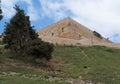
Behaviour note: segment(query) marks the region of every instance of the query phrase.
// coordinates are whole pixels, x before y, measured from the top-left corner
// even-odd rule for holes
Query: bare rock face
[[[86,46],[98,45],[102,45],[111,47],[116,46],[116,45],[112,43],[112,42],[105,38],[97,32],[96,31],[92,31],[84,26],[82,25],[70,18],[67,18],[63,20],[53,24],[52,25],[45,28],[37,32],[40,38],[44,41],[49,42],[54,44],[63,45],[73,45],[77,46],[81,45]]]

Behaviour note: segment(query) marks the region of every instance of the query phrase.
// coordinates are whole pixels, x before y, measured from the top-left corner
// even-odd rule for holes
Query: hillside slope
[[[119,62],[120,56],[120,51],[119,49],[115,49],[109,48],[102,46],[94,46],[92,47],[56,47],[54,54],[56,56],[60,56],[64,60],[66,65],[61,68],[63,70],[64,74],[64,76],[69,77],[77,78],[81,76],[82,76],[82,79],[94,81],[92,82],[102,82],[104,84],[119,84],[120,82],[120,60]]]
[[[3,49],[4,45],[0,46],[0,84],[44,84],[91,84],[88,82],[92,82],[94,84],[102,83],[103,84],[120,84],[120,60],[119,62],[120,56],[120,50],[118,49],[114,49],[101,46],[83,47],[63,46],[56,46],[53,53],[53,58],[49,64],[50,65],[39,64],[41,63],[36,64],[31,62],[28,62],[18,59],[12,55],[9,51],[10,50],[5,50]]]

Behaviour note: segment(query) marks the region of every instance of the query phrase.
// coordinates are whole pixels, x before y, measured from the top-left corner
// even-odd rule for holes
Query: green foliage
[[[0,84],[67,84],[69,83],[54,81],[56,82],[51,81],[41,80],[42,79],[37,80],[34,78],[30,78],[19,76],[9,76],[1,78],[0,79]]]
[[[29,16],[26,16],[24,12],[25,11],[21,9],[17,6],[14,7],[14,8],[16,11],[15,17],[14,15],[10,21],[10,23],[6,23],[6,28],[4,34],[3,42],[7,44],[6,47],[7,48],[8,48],[14,53],[19,53],[20,55],[21,56],[28,57],[29,59],[28,54],[31,56],[33,56],[34,59],[41,58],[39,59],[44,58],[46,58],[44,59],[50,60],[52,55],[53,49],[53,45],[50,44],[46,42],[41,41],[41,39],[39,39],[37,34],[31,25],[29,18]]]
[[[8,51],[10,50],[8,50],[4,49],[4,45],[0,45],[0,51],[2,51],[2,54],[0,54],[0,84],[13,84],[13,82],[16,84],[58,84],[70,84],[65,82],[71,80],[69,81],[76,80],[72,82],[75,84],[79,84],[79,81],[83,80],[86,81],[92,81],[93,84],[120,84],[120,49],[114,49],[101,46],[83,47],[78,47],[70,46],[72,47],[66,46],[55,46],[54,52],[53,54],[55,58],[60,58],[62,59],[57,62],[56,61],[58,59],[55,59],[55,64],[58,67],[54,69],[54,71],[56,73],[53,73],[50,68],[49,70],[42,66],[42,67],[33,62],[29,63],[25,61],[25,62],[18,59],[16,59],[10,58],[14,55]],[[62,80],[58,81],[57,80],[53,81],[47,79],[51,78],[49,79],[54,78],[62,78]],[[58,66],[61,60],[63,63],[60,64],[60,66]],[[88,56],[83,56],[85,52],[87,55]],[[54,57],[49,63],[53,62]],[[83,52],[81,50],[85,51]],[[112,53],[111,51],[112,49]]]
[[[34,39],[36,40],[32,40],[29,44],[30,45],[28,51],[27,50],[28,54],[29,54],[35,57],[33,58],[36,59],[40,59],[45,58],[46,60],[50,60],[52,57],[51,58],[53,50],[53,45],[47,42],[40,41],[42,40],[40,39]]]
[[[0,20],[3,18],[2,13],[1,4],[1,0],[0,1]]]
[[[6,28],[4,34],[5,35],[3,40],[5,41],[3,42],[6,42],[9,49],[10,47],[11,51],[16,52],[17,52],[23,47],[24,43],[25,43],[30,39],[28,35],[29,35],[28,30],[28,28],[31,26],[27,24],[27,19],[25,15],[24,11],[17,6],[15,6],[16,13],[15,16],[14,15],[10,21],[10,23],[6,23]]]
[[[4,45],[0,45],[0,52],[1,50],[3,54],[0,54],[0,84],[14,84],[12,83],[17,84],[70,84],[65,82],[66,81],[51,81],[50,77],[51,78],[53,78],[50,73],[51,72],[47,72],[44,70],[42,70],[40,66],[33,65],[36,63],[31,64],[33,63],[31,63],[25,62],[21,60],[12,58],[10,57],[13,57],[13,54],[9,52],[9,50],[4,49]]]
[[[93,31],[93,34],[97,37],[101,39],[102,39],[102,38],[101,34],[97,33],[99,32]]]
[[[78,47],[58,46],[56,46],[54,50],[53,56],[59,56],[64,60],[65,64],[61,67],[58,69],[64,74],[58,73],[58,75],[64,77],[68,77],[77,78],[81,76],[83,80],[88,80],[92,81],[97,84],[97,83],[104,84],[119,84],[120,82],[120,75],[119,77],[120,71],[120,60],[119,62],[120,56],[120,49],[115,49],[102,46],[83,47],[82,46]],[[87,68],[84,67],[88,66],[87,67]]]

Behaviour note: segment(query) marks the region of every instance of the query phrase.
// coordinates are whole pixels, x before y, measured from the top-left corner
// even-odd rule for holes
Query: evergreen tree
[[[0,1],[0,20],[3,18],[2,13],[1,4],[1,0]]]
[[[21,9],[17,6],[14,7],[14,8],[16,11],[15,17],[14,15],[13,18],[9,21],[11,22],[6,24],[6,28],[4,34],[5,34],[4,41],[7,42],[8,46],[13,52],[17,52],[21,50],[21,48],[23,52],[23,48],[27,42],[34,39],[38,37],[38,36],[33,29],[33,28],[30,24],[29,17],[27,16],[25,16],[24,10]]]
[[[40,58],[40,59],[44,58],[48,60],[51,58],[53,50],[53,45],[46,42],[44,42],[39,38],[38,37],[38,36],[34,29],[33,30],[33,26],[31,26],[31,24],[29,20],[29,16],[25,16],[24,10],[21,9],[17,6],[16,6],[13,8],[17,11],[16,12],[15,16],[13,16],[9,23],[6,23],[4,34],[4,36],[3,40],[7,45],[6,47],[10,49],[12,52],[17,53],[21,53],[21,55],[26,56],[28,56],[28,54],[34,58],[34,60]]]

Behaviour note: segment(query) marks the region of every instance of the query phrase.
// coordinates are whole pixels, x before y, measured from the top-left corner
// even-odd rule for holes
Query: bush
[[[102,38],[101,34],[97,33],[99,32],[93,31],[93,34],[97,37],[101,39],[102,39]]]
[[[34,61],[37,59],[43,59],[43,58],[47,60],[48,61],[52,58],[53,46],[53,45],[47,42],[44,42],[39,39],[35,39],[35,40],[30,41],[29,46],[27,53],[31,56],[33,57]]]
[[[0,39],[0,44],[2,44],[2,41]]]

